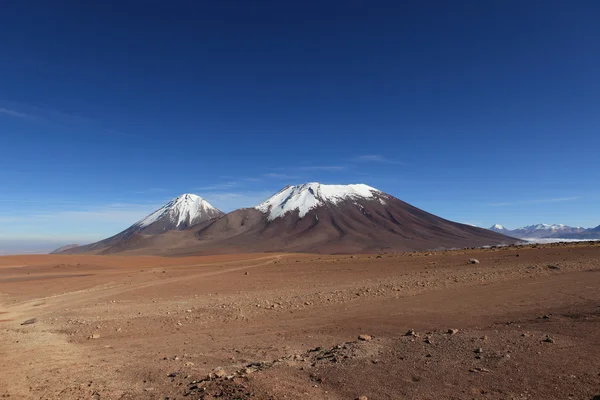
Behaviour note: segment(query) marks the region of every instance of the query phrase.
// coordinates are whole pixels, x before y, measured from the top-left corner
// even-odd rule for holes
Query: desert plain
[[[42,255],[0,257],[0,399],[324,399],[328,400],[367,399],[600,399],[600,243],[583,243],[511,246],[483,249],[384,254],[326,255],[269,253],[186,257]]]

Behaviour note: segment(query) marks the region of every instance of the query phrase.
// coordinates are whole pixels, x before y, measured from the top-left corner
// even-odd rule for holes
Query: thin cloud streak
[[[194,190],[199,191],[206,191],[223,190],[232,188],[238,185],[238,183],[234,181],[229,181],[231,182],[226,182],[209,185],[200,187],[194,188]]]
[[[571,196],[573,197],[550,198],[546,199],[526,200],[522,201],[506,202],[492,203],[488,206],[498,207],[509,206],[524,205],[533,204],[554,203],[572,201],[576,200],[581,199],[581,196]]]
[[[296,178],[298,177],[285,174],[277,173],[267,173],[262,175],[263,177],[275,179],[298,179]]]
[[[6,115],[14,117],[23,118],[36,118],[35,116],[19,112],[18,112],[14,110],[4,108],[0,108],[0,113]]]
[[[327,166],[329,165],[325,165],[323,166],[313,166],[301,167],[298,169],[305,171],[339,171],[346,170],[344,166],[335,165]]]
[[[368,155],[362,155],[355,158],[354,161],[359,162],[367,162],[382,163],[391,164],[404,165],[404,163],[398,161],[392,160],[389,159],[381,155],[370,154]]]

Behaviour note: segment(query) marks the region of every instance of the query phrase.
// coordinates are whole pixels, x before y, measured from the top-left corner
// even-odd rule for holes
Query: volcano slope
[[[0,257],[0,399],[95,399],[348,400],[364,396],[371,400],[424,399],[595,399],[600,393],[600,246],[594,243],[412,253],[372,255],[253,254],[178,258],[119,256],[60,255]],[[470,257],[478,259],[480,264],[469,264]]]
[[[236,210],[220,218],[201,223],[184,233],[171,233],[142,240],[135,238],[108,249],[104,253],[127,252],[141,254],[183,255],[261,252],[304,252],[328,254],[365,252],[369,253],[443,249],[511,244],[520,241],[492,231],[449,221],[419,209],[392,196],[366,185],[325,185],[317,183],[310,183],[302,185],[289,186],[254,208]]]
[[[82,246],[66,246],[53,252],[57,254],[103,254],[117,252],[123,249],[133,248],[151,238],[164,233],[183,231],[201,223],[221,217],[225,214],[200,197],[194,194],[184,194],[172,200],[143,219],[135,223],[128,228],[113,236],[91,244]]]

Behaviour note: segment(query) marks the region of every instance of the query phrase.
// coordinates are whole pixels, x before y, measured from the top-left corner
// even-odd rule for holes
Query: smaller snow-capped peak
[[[201,197],[194,194],[184,194],[167,203],[162,207],[135,224],[141,228],[146,227],[164,217],[169,217],[169,222],[178,227],[185,224],[189,226],[206,217],[212,218],[222,213]]]
[[[326,185],[314,182],[293,186],[288,186],[264,202],[254,208],[268,215],[268,220],[271,221],[283,216],[287,213],[298,210],[300,218],[304,217],[310,210],[326,204],[336,204],[342,201],[352,199],[373,199],[375,194],[383,195],[383,192],[364,184],[338,185]]]
[[[493,225],[491,229],[496,230],[506,230],[506,229],[503,225],[499,224],[494,224],[496,225]]]

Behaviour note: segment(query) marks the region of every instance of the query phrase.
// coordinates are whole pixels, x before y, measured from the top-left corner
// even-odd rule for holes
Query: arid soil
[[[331,256],[299,254],[254,254],[175,258],[119,256],[58,255],[0,257],[0,398],[23,399],[372,399],[600,399],[600,244],[589,243],[418,253]]]

